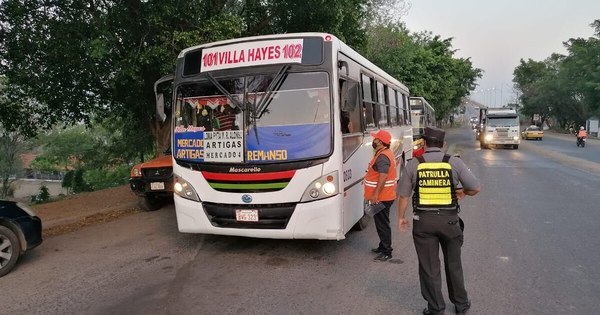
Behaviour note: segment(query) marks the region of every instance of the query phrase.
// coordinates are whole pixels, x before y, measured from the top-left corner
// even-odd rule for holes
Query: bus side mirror
[[[347,62],[343,60],[339,60],[338,63],[338,67],[340,70],[345,67],[346,69],[346,76],[350,75],[349,74],[349,69],[348,62]]]
[[[164,93],[158,91],[158,86],[163,83],[168,83],[172,84],[174,79],[174,75],[168,75],[161,78],[154,83],[154,89],[156,104],[156,110],[157,116],[162,123],[166,120],[167,116],[165,108],[165,104]]]
[[[164,122],[165,121],[167,116],[165,112],[164,103],[164,94],[162,93],[157,93],[156,96],[156,106],[157,116],[161,122]]]

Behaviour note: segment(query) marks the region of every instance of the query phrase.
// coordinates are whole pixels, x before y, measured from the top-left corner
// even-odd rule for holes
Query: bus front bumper
[[[341,205],[343,197],[339,194],[333,197],[312,202],[292,204],[293,210],[285,227],[281,228],[263,228],[258,223],[254,229],[251,224],[242,224],[238,227],[223,227],[210,218],[207,213],[208,203],[196,202],[175,195],[174,199],[178,226],[180,232],[238,236],[280,239],[306,239],[339,240],[344,239]],[[235,215],[236,205],[221,205],[231,209],[231,221],[235,221]],[[255,205],[253,209],[261,210],[259,205]],[[240,209],[245,205],[239,205]]]

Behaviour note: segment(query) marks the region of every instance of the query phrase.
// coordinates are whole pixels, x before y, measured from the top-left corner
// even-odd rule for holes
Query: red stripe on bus
[[[203,177],[208,180],[231,181],[254,181],[267,180],[286,179],[290,179],[295,175],[295,170],[290,171],[275,172],[263,173],[254,173],[250,174],[246,173],[215,173],[203,171],[202,172]]]

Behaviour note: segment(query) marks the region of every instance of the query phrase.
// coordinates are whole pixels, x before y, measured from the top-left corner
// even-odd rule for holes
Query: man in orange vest
[[[384,207],[381,211],[377,212],[374,216],[376,228],[380,241],[377,248],[371,250],[379,255],[374,260],[382,261],[386,261],[392,258],[391,235],[391,229],[389,216],[390,212],[390,208],[396,197],[397,174],[394,155],[390,148],[392,138],[389,132],[382,130],[376,133],[370,133],[373,137],[372,145],[375,150],[375,154],[369,163],[366,175],[364,181],[364,198],[371,204],[383,203]]]

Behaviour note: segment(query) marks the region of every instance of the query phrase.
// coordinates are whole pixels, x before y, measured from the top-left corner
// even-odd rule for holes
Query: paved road
[[[27,254],[12,273],[0,279],[0,314],[389,314],[420,314],[425,304],[419,293],[416,258],[410,234],[397,233],[394,225],[394,260],[385,263],[373,262],[369,249],[378,242],[373,225],[363,232],[350,232],[344,241],[274,240],[184,234],[178,233],[172,205],[156,212],[135,214],[116,221],[83,229],[77,232],[47,239],[42,246]],[[579,314],[596,313],[597,294],[600,290],[600,272],[597,267],[600,256],[600,238],[597,234],[600,177],[561,162],[569,157],[544,154],[539,145],[547,142],[526,141],[518,150],[480,150],[471,131],[465,128],[450,131],[448,139],[482,181],[482,194],[463,201],[461,214],[466,222],[464,260],[467,287],[473,302],[472,314]]]
[[[551,151],[558,152],[570,156],[595,162],[600,164],[600,140],[596,139],[588,139],[584,148],[576,146],[576,137],[565,134],[559,134],[551,132],[545,132],[545,135],[542,141],[532,140],[522,140],[522,142],[527,142]]]

